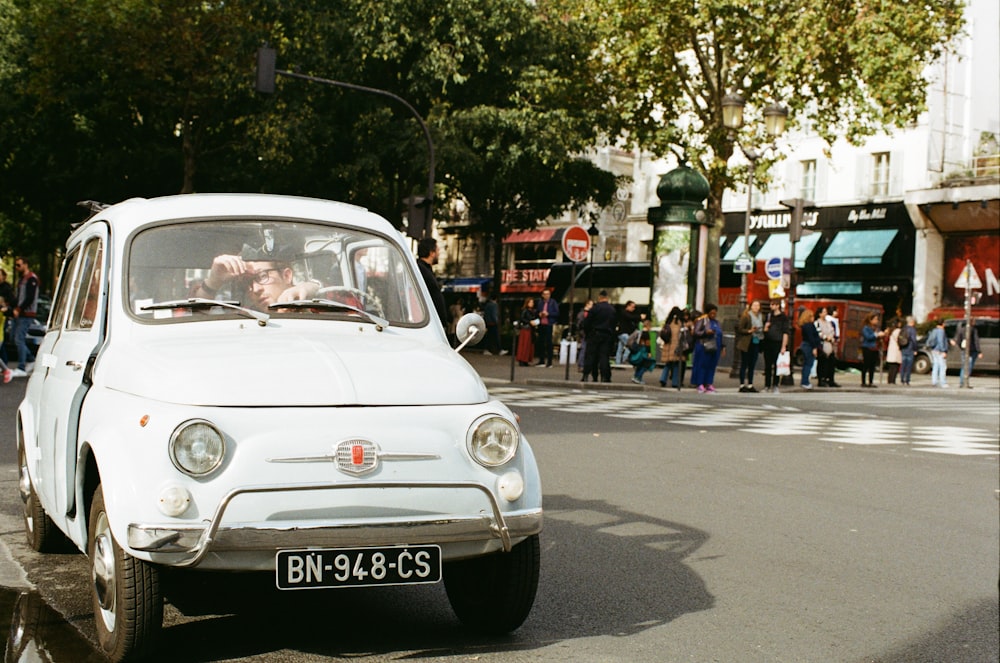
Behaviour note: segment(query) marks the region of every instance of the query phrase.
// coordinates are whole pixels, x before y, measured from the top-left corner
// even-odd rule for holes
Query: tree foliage
[[[592,56],[604,66],[614,90],[609,97],[609,131],[662,156],[672,154],[704,173],[710,184],[709,208],[715,224],[710,231],[707,292],[717,292],[722,193],[748,174],[727,165],[736,143],[723,125],[721,100],[727,93],[741,93],[748,102],[745,126],[736,139],[745,146],[766,145],[760,111],[771,102],[780,102],[791,109],[790,128],[806,126],[830,143],[841,136],[855,143],[879,131],[912,123],[925,108],[926,66],[939,58],[962,27],[963,0],[924,0],[920,2],[873,0],[705,0],[694,2],[635,0],[559,0],[564,15],[599,27],[601,47]],[[757,175],[762,175],[770,164],[762,158]]]
[[[83,215],[72,206],[83,198],[114,202],[130,197],[199,191],[264,191],[350,200],[398,221],[403,199],[426,188],[428,162],[424,136],[407,109],[382,97],[280,77],[275,95],[261,96],[253,92],[255,49],[266,41],[278,51],[278,68],[386,90],[408,100],[429,123],[438,152],[438,202],[460,197],[469,202],[474,222],[499,237],[591,197],[606,203],[613,189],[610,177],[575,157],[596,139],[601,100],[590,73],[593,27],[549,19],[539,4],[520,0],[406,0],[280,3],[270,0],[149,2],[145,0],[0,0],[0,81],[10,93],[0,98],[0,139],[4,187],[0,194],[0,234],[8,247],[42,257],[62,243],[71,223]]]

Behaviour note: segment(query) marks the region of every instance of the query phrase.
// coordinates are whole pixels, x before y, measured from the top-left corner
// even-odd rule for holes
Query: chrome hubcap
[[[115,605],[116,585],[114,551],[112,537],[106,515],[102,512],[95,527],[92,560],[92,571],[93,587],[101,613],[101,617],[109,631],[113,631],[115,623]]]
[[[28,473],[26,459],[23,451],[19,451],[19,474],[18,487],[23,507],[23,517],[26,529],[29,534],[34,532],[32,493],[30,478]]]

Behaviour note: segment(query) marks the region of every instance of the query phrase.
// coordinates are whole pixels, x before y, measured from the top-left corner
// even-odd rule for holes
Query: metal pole
[[[399,102],[405,106],[419,123],[424,134],[428,150],[429,167],[426,199],[425,203],[427,207],[427,220],[422,233],[424,237],[430,236],[430,232],[434,195],[435,171],[435,156],[433,143],[429,129],[423,118],[409,102],[390,91],[323,78],[282,70],[275,69],[275,74],[344,88],[374,94],[392,99]]]
[[[570,348],[574,338],[575,329],[574,326],[575,322],[574,309],[576,270],[576,261],[572,261],[569,299],[569,313],[568,324],[570,329],[569,340],[569,345],[567,345],[567,349],[565,373],[565,380],[569,381],[571,360],[570,355]],[[560,338],[560,347],[562,340]]]
[[[960,375],[964,375],[965,379],[965,387],[971,389],[971,371],[969,370],[969,359],[971,356],[971,337],[972,333],[971,304],[971,283],[972,265],[971,260],[967,259],[965,268],[966,284],[965,289],[964,312],[965,319],[964,328],[964,343],[960,341],[961,351],[961,359],[962,363]]]
[[[512,342],[510,355],[511,359],[510,368],[510,382],[514,383],[515,377],[515,368],[516,362],[515,357],[517,353],[518,339],[520,328],[519,320],[512,323],[513,333]]]
[[[749,156],[751,167],[748,184],[747,205],[745,216],[743,239],[743,253],[749,256],[749,230],[751,221],[752,207],[752,198],[755,170],[756,158]],[[741,283],[740,300],[740,315],[746,307],[748,295],[748,285],[750,274],[744,273]]]
[[[741,354],[736,348],[735,343],[738,335],[739,321],[748,304],[749,280],[754,272],[742,274],[739,305],[734,327],[734,343],[730,377],[738,377],[742,360]],[[752,212],[752,196],[756,162],[758,157],[753,150],[743,151],[750,161],[751,167],[748,184],[747,205],[745,214],[743,238],[743,253],[749,257],[749,234]],[[754,268],[757,260],[753,260]]]
[[[795,330],[798,321],[794,306],[796,285],[796,273],[795,262],[796,242],[791,242],[789,284],[788,315],[790,323],[789,328],[789,343],[788,350],[791,358],[793,369],[795,364],[794,359],[796,355],[795,346]],[[789,382],[785,384],[795,385],[794,374],[794,369],[789,377]]]

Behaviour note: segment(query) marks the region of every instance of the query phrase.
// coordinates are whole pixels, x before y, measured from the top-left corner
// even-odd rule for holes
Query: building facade
[[[965,290],[954,285],[970,260],[982,285],[975,297],[977,313],[995,316],[1000,308],[1000,44],[1000,4],[995,0],[969,0],[967,30],[948,56],[928,71],[927,110],[912,127],[872,137],[859,147],[840,140],[829,146],[805,122],[782,138],[778,148],[781,157],[770,174],[772,185],[765,193],[755,189],[748,229],[746,192],[728,191],[723,199],[724,227],[720,245],[720,292],[692,295],[687,283],[698,256],[688,256],[689,228],[675,228],[654,238],[647,212],[661,204],[655,192],[661,176],[678,164],[655,159],[640,151],[600,145],[588,155],[600,166],[630,180],[607,209],[572,211],[541,223],[537,230],[513,234],[505,239],[500,298],[512,301],[541,293],[553,264],[566,260],[559,247],[563,229],[577,224],[595,228],[592,262],[649,263],[656,276],[645,305],[659,321],[672,306],[696,305],[697,301],[718,301],[725,309],[736,308],[741,276],[733,268],[744,247],[744,232],[749,229],[751,257],[759,261],[774,257],[792,258],[788,226],[791,211],[779,201],[801,197],[816,204],[806,215],[803,236],[795,246],[796,298],[857,299],[881,304],[889,315],[899,312],[924,320],[943,309],[956,310],[964,305]],[[447,259],[443,276],[489,275],[491,249],[460,233],[445,233]]]

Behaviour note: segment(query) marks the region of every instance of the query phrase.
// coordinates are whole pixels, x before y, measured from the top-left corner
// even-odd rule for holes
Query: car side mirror
[[[484,319],[478,313],[467,313],[460,318],[456,326],[456,337],[461,341],[460,345],[456,348],[456,352],[460,351],[467,345],[471,343],[475,344],[485,336],[486,325]]]

